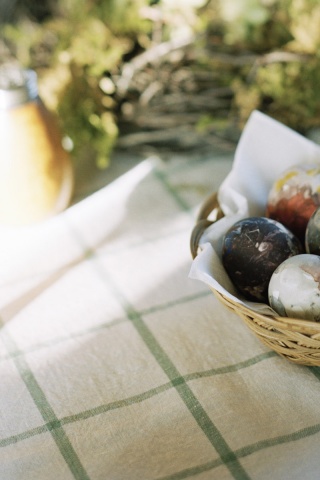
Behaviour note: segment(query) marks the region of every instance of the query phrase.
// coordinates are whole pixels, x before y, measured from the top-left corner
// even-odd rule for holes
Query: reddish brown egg
[[[274,183],[269,193],[266,211],[266,216],[280,222],[293,232],[304,244],[304,237],[308,221],[320,204],[320,165],[310,164],[305,164],[292,167],[284,172]]]

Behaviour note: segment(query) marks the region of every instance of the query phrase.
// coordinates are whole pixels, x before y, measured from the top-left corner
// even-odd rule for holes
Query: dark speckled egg
[[[302,244],[296,236],[279,222],[265,217],[250,217],[239,221],[232,226],[226,233],[223,240],[222,255],[222,262],[231,280],[237,289],[249,300],[264,302],[268,303],[268,287],[270,279],[274,271],[283,261],[292,256],[299,254],[303,252]]]
[[[320,255],[320,206],[313,214],[310,219],[307,225],[305,236],[305,244],[306,252],[310,254]]]
[[[307,224],[311,216],[320,204],[320,165],[308,164],[303,164],[292,167],[286,170],[275,181],[270,190],[267,202],[266,216],[280,222],[293,232],[303,243]]]

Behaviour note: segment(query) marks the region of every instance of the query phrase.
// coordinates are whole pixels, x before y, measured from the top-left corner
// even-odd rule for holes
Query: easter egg
[[[281,316],[316,321],[320,321],[320,257],[312,254],[301,254],[287,259],[277,267],[270,280],[268,293],[270,306]]]
[[[306,252],[313,254],[320,255],[320,208],[317,209],[313,214],[309,220],[306,230],[305,237],[305,244]]]
[[[301,243],[296,236],[280,223],[271,219],[264,217],[249,217],[235,223],[226,233],[223,239],[222,252],[222,262],[231,280],[240,293],[249,300],[267,302],[268,300],[268,286],[271,276],[280,263],[289,257],[301,253],[303,250]]]
[[[274,182],[269,193],[267,201],[266,216],[280,222],[293,232],[303,243],[307,224],[311,216],[320,204],[320,165],[303,164],[292,167],[284,171],[282,175]]]

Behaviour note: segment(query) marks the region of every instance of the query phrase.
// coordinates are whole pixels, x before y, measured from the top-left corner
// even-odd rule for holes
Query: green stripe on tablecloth
[[[207,289],[196,293],[181,297],[175,299],[175,300],[164,302],[166,303],[160,304],[159,304],[149,307],[138,312],[141,316],[147,315],[173,307],[193,301],[202,298],[212,296],[212,291],[207,288]]]
[[[295,432],[289,434],[285,434],[277,437],[260,441],[248,446],[240,448],[236,451],[238,456],[243,457],[250,455],[260,450],[274,446],[280,445],[286,443],[299,440],[316,434],[320,432],[320,424],[316,424],[311,426],[303,428]]]
[[[13,357],[23,355],[46,348],[57,345],[63,342],[82,337],[89,334],[106,329],[111,328],[125,322],[128,322],[127,315],[104,323],[80,330],[72,334],[53,338],[47,341],[35,344],[32,346],[23,350],[24,351],[19,350],[0,356],[0,363]],[[212,296],[212,292],[209,290],[205,290],[205,291],[178,298],[178,299],[153,306],[145,309],[140,312],[140,315],[144,315],[157,312],[158,311],[162,311],[177,305],[182,304],[201,298],[208,296]]]
[[[108,411],[139,403],[162,393],[186,382],[192,380],[220,374],[230,373],[242,369],[249,367],[264,360],[276,355],[274,352],[267,352],[237,364],[219,368],[207,370],[202,372],[195,372],[187,375],[174,378],[169,382],[131,397],[99,406],[79,413],[71,416],[63,417],[60,421],[62,425],[82,420],[105,413]]]
[[[312,426],[304,428],[298,431],[289,434],[258,442],[254,444],[243,447],[234,451],[234,452],[238,459],[245,457],[267,448],[299,440],[316,434],[320,432],[320,423]],[[198,474],[212,470],[224,464],[222,463],[221,457],[210,462],[186,469],[158,479],[156,480],[180,480],[188,478]],[[27,439],[31,436],[46,432],[49,428],[46,426],[39,427],[24,433],[5,439],[0,442],[0,446],[5,446],[14,443],[13,439],[16,437],[16,441]],[[72,417],[71,416],[61,420],[62,424],[71,422]],[[81,418],[75,418],[74,421],[83,419]]]
[[[61,426],[90,418],[105,413],[109,411],[139,403],[171,389],[176,385],[189,381],[212,376],[221,374],[230,373],[249,367],[276,355],[272,350],[263,354],[258,355],[247,360],[236,364],[203,371],[190,373],[182,378],[180,377],[154,388],[133,396],[86,410],[73,415],[62,417],[59,423]],[[56,422],[49,422],[49,423],[9,437],[0,440],[0,447],[4,447],[26,439],[33,436],[41,434],[53,429],[57,426]]]
[[[169,193],[171,197],[175,200],[179,207],[184,211],[192,213],[190,207],[172,186],[171,186],[163,172],[155,168],[153,171],[154,176],[161,181],[162,184],[166,189]]]
[[[87,474],[60,423],[41,388],[24,358],[21,356],[19,357],[13,357],[12,359],[33,400],[45,422],[51,425],[50,432],[61,454],[73,475],[76,480],[89,480],[89,476]],[[17,351],[17,347],[12,339],[6,331],[3,323],[0,318],[0,326],[2,329],[2,337],[4,345],[9,352],[13,351]]]
[[[44,433],[47,433],[49,429],[48,427],[48,423],[45,424],[15,435],[10,436],[0,440],[0,447],[5,447],[27,439]]]
[[[249,480],[250,478],[227,443],[206,412],[188,385],[184,382],[176,386],[176,390],[187,407],[190,413],[220,456],[223,462],[232,474],[235,480]],[[175,366],[146,325],[139,314],[134,309],[112,281],[105,269],[101,264],[98,257],[94,251],[92,251],[92,259],[95,270],[98,275],[108,286],[120,303],[134,326],[153,356],[171,381],[182,378],[180,373]],[[68,224],[70,231],[81,248],[86,251],[89,251],[88,247],[80,234],[70,223]]]
[[[238,363],[206,370],[205,371],[195,372],[184,376],[185,381],[188,381],[200,378],[211,377],[217,375],[225,374],[234,372],[254,365],[266,359],[274,357],[278,355],[275,351],[268,351]]]
[[[320,424],[319,424],[304,428],[296,432],[266,440],[258,442],[254,444],[243,447],[234,451],[235,454],[239,459],[255,453],[264,449],[299,440],[316,434],[320,432]],[[220,458],[213,461],[177,472],[173,474],[163,477],[159,477],[155,480],[182,480],[204,472],[207,472],[216,468],[223,464]]]
[[[186,469],[164,477],[159,477],[154,480],[182,480],[214,469],[218,467],[223,465],[221,458],[212,461],[204,464]]]
[[[141,318],[132,309],[128,310],[128,315],[137,330],[152,354],[168,377],[173,381],[179,379],[175,386],[178,393],[197,423],[220,456],[222,461],[230,471],[235,479],[240,480],[251,479],[241,465],[236,456],[210,418],[188,385],[187,385],[175,366]]]

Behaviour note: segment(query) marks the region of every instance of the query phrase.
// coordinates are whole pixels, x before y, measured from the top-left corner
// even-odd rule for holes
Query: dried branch
[[[195,40],[195,34],[191,34],[180,38],[175,38],[169,41],[161,43],[152,47],[123,65],[120,77],[116,81],[117,94],[121,97],[125,96],[130,86],[130,83],[136,72],[143,70],[148,64],[153,65],[157,64],[172,52],[178,50],[183,49],[191,45]]]

